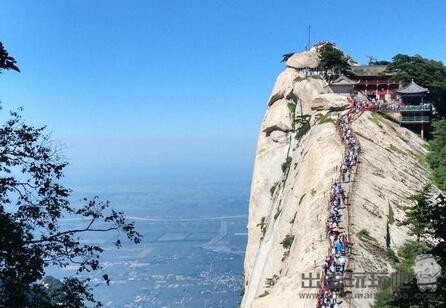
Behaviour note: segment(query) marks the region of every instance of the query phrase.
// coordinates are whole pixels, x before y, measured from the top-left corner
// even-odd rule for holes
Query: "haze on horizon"
[[[3,120],[8,110],[24,107],[24,118],[35,124],[46,124],[56,140],[66,145],[65,154],[71,165],[71,172],[81,179],[92,170],[103,170],[89,176],[113,174],[118,178],[127,172],[128,178],[143,172],[173,176],[175,172],[207,174],[225,170],[228,179],[236,174],[249,179],[258,131],[268,94],[276,76],[283,66],[280,60],[283,53],[305,49],[307,26],[312,25],[312,41],[333,40],[359,62],[366,63],[368,54],[380,60],[389,59],[397,53],[418,54],[438,60],[446,60],[444,11],[446,6],[445,2],[429,1],[404,1],[376,1],[361,4],[357,1],[276,1],[272,3],[260,3],[256,1],[193,2],[177,1],[118,1],[114,0],[72,1],[7,1],[2,2],[2,16],[0,20],[0,37],[22,70],[21,74],[10,73],[1,75],[0,92],[3,110],[0,115]]]

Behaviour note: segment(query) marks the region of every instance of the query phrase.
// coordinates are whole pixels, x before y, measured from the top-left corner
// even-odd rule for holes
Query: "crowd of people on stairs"
[[[323,264],[321,285],[319,290],[317,308],[336,308],[341,307],[342,301],[341,299],[344,295],[344,275],[351,249],[346,231],[345,218],[342,214],[342,209],[346,208],[346,196],[345,185],[350,182],[352,173],[354,168],[359,162],[359,155],[361,152],[361,146],[357,139],[353,135],[350,123],[359,116],[366,110],[374,111],[378,108],[377,103],[370,101],[357,101],[353,99],[349,99],[350,107],[347,113],[339,115],[336,125],[337,131],[341,139],[345,149],[341,166],[339,179],[335,181],[332,185],[330,193],[329,214],[327,221],[327,233],[329,240],[330,247],[329,252]]]

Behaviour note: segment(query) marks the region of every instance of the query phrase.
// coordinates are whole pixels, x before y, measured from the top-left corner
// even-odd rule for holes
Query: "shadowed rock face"
[[[347,108],[345,96],[331,93],[325,81],[315,78],[305,79],[301,71],[288,66],[279,76],[273,89],[259,135],[252,181],[249,211],[248,240],[244,265],[245,277],[245,291],[242,307],[316,307],[316,298],[302,298],[299,293],[317,292],[317,289],[302,288],[302,273],[319,272],[328,248],[325,230],[330,185],[338,174],[343,152],[343,147],[336,133],[334,124],[329,119],[336,119],[339,112]],[[422,140],[412,133],[381,117],[377,118],[366,112],[352,124],[364,150],[360,160],[359,173],[353,185],[355,192],[352,196],[352,229],[354,233],[366,228],[375,241],[366,243],[354,236],[355,257],[352,266],[355,271],[372,271],[390,268],[383,255],[386,245],[386,238],[390,238],[390,246],[395,249],[408,239],[405,229],[396,226],[395,221],[403,217],[402,205],[407,205],[406,197],[415,192],[426,180],[427,171],[418,163],[418,157],[425,153]],[[287,235],[295,235],[290,249],[284,248],[283,241]],[[367,307],[371,300],[352,301],[353,307]],[[389,210],[394,220],[389,224]],[[321,116],[328,120],[320,121]]]
[[[341,111],[345,110],[348,106],[347,100],[347,96],[345,95],[335,94],[331,93],[329,94],[322,94],[317,97],[312,101],[311,105],[311,109],[317,111],[321,111],[325,110],[330,111]]]
[[[309,68],[314,69],[319,65],[319,57],[318,53],[315,48],[312,48],[308,51],[300,53],[296,53],[289,57],[286,62],[287,66],[298,70],[299,69]]]
[[[275,131],[280,131],[286,134],[292,130],[292,117],[290,109],[287,104],[294,104],[293,100],[288,100],[283,98],[278,100],[269,108],[271,112],[268,112],[265,117],[262,127],[262,131],[268,136]]]

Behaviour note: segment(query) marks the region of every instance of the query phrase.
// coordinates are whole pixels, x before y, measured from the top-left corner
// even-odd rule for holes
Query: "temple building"
[[[383,101],[396,100],[396,95],[395,91],[400,87],[399,83],[391,80],[392,74],[386,71],[387,65],[369,65],[367,66],[352,66],[352,79],[358,83],[354,87],[355,91],[360,92],[364,95],[370,99],[374,99]]]
[[[353,80],[342,74],[341,76],[340,76],[329,84],[330,87],[334,93],[345,94],[352,94],[354,91],[354,87],[359,82]]]
[[[361,93],[369,99],[381,100],[385,102],[397,99],[397,94],[395,91],[400,87],[399,83],[395,82],[391,80],[392,74],[386,71],[387,65],[372,65],[368,66],[351,66],[351,73],[348,77],[343,74],[329,84],[330,87],[334,93],[341,93],[352,94]]]
[[[418,134],[424,138],[430,133],[433,110],[432,105],[426,101],[426,97],[429,92],[429,90],[416,84],[413,80],[408,84],[402,87],[399,83],[391,80],[392,74],[387,72],[385,65],[374,65],[370,66],[352,66],[352,74],[348,77],[342,74],[336,79],[330,82],[329,86],[334,93],[355,95],[359,92],[371,100],[375,99],[382,102],[384,108],[382,111],[387,117]]]
[[[423,139],[425,137],[427,132],[429,132],[432,119],[432,105],[426,102],[425,96],[429,93],[428,89],[420,86],[412,80],[409,84],[396,91],[400,97],[400,124],[418,133],[418,131]]]

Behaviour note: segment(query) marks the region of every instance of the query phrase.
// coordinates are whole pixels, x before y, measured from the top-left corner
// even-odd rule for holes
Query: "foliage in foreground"
[[[133,243],[139,243],[140,237],[133,224],[128,222],[123,213],[112,209],[109,203],[101,201],[97,198],[83,200],[83,205],[79,207],[71,205],[69,199],[71,190],[59,184],[66,163],[61,161],[48,135],[44,135],[44,128],[34,128],[24,123],[18,113],[13,112],[10,119],[0,128],[0,255],[0,306],[12,307],[28,305],[29,296],[24,295],[34,293],[36,286],[33,284],[44,276],[46,266],[54,266],[63,268],[69,265],[77,265],[77,272],[91,272],[101,270],[100,255],[104,250],[98,246],[81,243],[79,235],[86,232],[122,231]],[[75,296],[77,302],[94,301],[89,288],[89,280],[72,277],[63,280],[64,288],[68,288]],[[63,216],[72,218],[78,216],[81,226],[74,229],[67,229],[59,222]],[[114,243],[118,247],[122,246],[119,239]],[[104,274],[104,280],[108,283],[109,277]]]
[[[18,72],[20,72],[20,71],[16,64],[16,60],[11,56],[9,55],[7,51],[4,47],[1,41],[0,44],[0,72],[3,70],[14,70]]]
[[[408,243],[400,248],[398,252],[398,262],[393,263],[397,272],[406,274],[409,279],[403,285],[395,286],[390,285],[379,290],[375,303],[375,307],[444,307],[446,303],[446,204],[446,198],[442,195],[432,196],[431,186],[427,185],[408,199],[415,202],[414,206],[405,208],[406,217],[401,223],[409,228],[410,232],[417,237],[417,241]],[[422,293],[418,287],[417,282],[412,269],[416,256],[423,253],[431,254],[439,258],[439,264],[443,270],[437,281],[437,289],[433,292],[426,291]]]
[[[100,256],[103,250],[100,246],[81,243],[81,234],[88,232],[98,233],[111,231],[122,232],[132,243],[139,243],[141,238],[134,225],[126,220],[123,212],[112,209],[108,201],[104,202],[96,198],[84,199],[82,206],[73,206],[69,200],[71,190],[60,183],[67,163],[61,159],[58,147],[52,142],[44,127],[34,127],[25,123],[18,112],[11,112],[10,117],[0,128],[0,307],[82,307],[88,304],[101,305],[93,296],[89,278],[82,278],[78,275],[59,281],[45,276],[45,269],[49,266],[64,268],[71,265],[77,266],[77,274],[84,272],[94,272],[102,270]],[[14,59],[6,51],[0,42],[0,70],[19,70]],[[79,227],[72,229],[67,228],[60,221],[63,217],[79,219]],[[121,241],[118,237],[114,244],[121,248]],[[103,279],[108,284],[110,279],[104,272]]]

